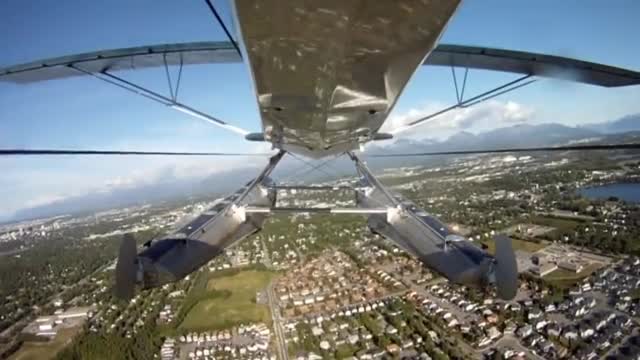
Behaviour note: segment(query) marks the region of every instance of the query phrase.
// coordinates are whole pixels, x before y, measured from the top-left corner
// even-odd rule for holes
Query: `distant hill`
[[[167,200],[182,199],[193,196],[224,194],[237,189],[256,175],[257,168],[245,168],[228,171],[213,174],[203,179],[180,179],[169,177],[158,183],[122,188],[65,198],[61,200],[42,205],[20,210],[12,216],[13,221],[41,218],[64,214],[75,214],[105,210],[115,208]]]
[[[555,145],[562,144],[570,141],[595,137],[599,135],[596,131],[586,129],[570,127],[555,123],[549,123],[550,124],[530,125],[525,124],[493,130],[477,136],[478,140],[475,144],[478,148],[492,147],[496,148],[501,147],[519,147]]]
[[[443,141],[425,140],[399,139],[392,143],[383,144],[375,143],[368,145],[365,155],[376,154],[427,152],[453,150],[476,150],[515,147],[525,147],[548,146],[581,142],[597,142],[620,143],[640,140],[640,113],[610,122],[581,127],[571,127],[554,123],[535,125],[519,125],[497,129],[475,135],[468,132],[460,132]],[[96,211],[139,204],[196,196],[224,194],[237,189],[255,176],[259,170],[256,166],[216,173],[201,179],[179,179],[171,176],[158,183],[116,189],[68,198],[47,204],[18,211],[11,220],[23,220],[92,211]],[[285,158],[273,174],[274,178],[292,181],[322,181],[341,176],[354,174],[353,165],[347,158],[338,159],[321,168],[321,171],[306,171],[310,166],[291,158]],[[446,157],[403,157],[401,158],[364,158],[374,172],[389,167],[424,165],[436,166],[446,161]]]
[[[531,125],[525,124],[497,129],[475,135],[468,132],[460,132],[441,142],[425,141],[399,141],[394,144],[383,147],[375,144],[368,149],[368,153],[372,154],[381,153],[399,153],[445,151],[450,150],[476,150],[515,147],[524,147],[547,146],[563,144],[573,141],[596,137],[601,134],[591,129],[571,127],[554,123]]]
[[[602,133],[586,127],[572,127],[554,123],[531,125],[526,124],[496,129],[475,135],[468,132],[460,132],[441,142],[425,141],[402,141],[399,146],[392,144],[381,145],[377,144],[369,145],[366,154],[393,154],[464,150],[482,150],[517,147],[534,147],[594,143],[624,143],[640,141],[640,131],[632,131],[616,133]],[[411,157],[371,158],[367,159],[370,167],[376,169],[391,167],[425,165],[437,166],[444,163],[450,157],[440,156],[432,156],[428,157]]]
[[[640,114],[634,114],[632,115],[628,115],[619,119],[595,124],[586,125],[583,127],[591,130],[606,134],[620,133],[634,131],[640,131]]]
[[[59,215],[72,215],[134,205],[164,201],[206,196],[222,196],[236,190],[257,176],[263,165],[252,166],[214,173],[203,178],[177,178],[173,176],[166,176],[161,182],[123,188],[115,188],[108,191],[103,191],[66,198],[54,202],[17,211],[9,220],[16,221],[49,217]],[[293,181],[312,181],[332,179],[337,175],[354,172],[352,163],[347,159],[341,159],[331,164],[332,168],[322,167],[323,172],[309,171],[310,166],[292,158],[285,157],[273,173],[273,177]],[[265,158],[264,164],[268,163]]]

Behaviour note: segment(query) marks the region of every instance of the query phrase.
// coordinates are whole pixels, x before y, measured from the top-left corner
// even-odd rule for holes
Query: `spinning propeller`
[[[115,294],[119,299],[128,300],[133,297],[136,278],[136,257],[137,255],[135,238],[129,234],[125,234],[121,243],[115,273]]]
[[[516,257],[512,245],[512,239],[504,235],[498,235],[494,237],[495,243],[495,281],[498,297],[504,300],[510,300],[515,297],[518,287],[518,274]]]

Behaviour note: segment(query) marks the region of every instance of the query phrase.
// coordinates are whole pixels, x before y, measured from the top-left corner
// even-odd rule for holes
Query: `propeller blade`
[[[171,156],[268,156],[271,154],[263,153],[228,153],[206,152],[175,152],[153,151],[127,151],[87,150],[70,150],[48,149],[0,149],[0,156],[23,155],[148,155]]]
[[[389,154],[378,154],[364,155],[368,157],[401,157],[424,156],[449,155],[487,154],[494,153],[528,152],[540,152],[563,151],[583,151],[606,150],[640,149],[640,144],[621,144],[613,145],[606,144],[604,145],[586,145],[564,146],[546,147],[524,148],[509,148],[499,149],[477,150],[442,151],[417,153]]]
[[[115,294],[119,299],[128,300],[133,297],[137,270],[135,262],[137,254],[135,238],[131,234],[126,234],[123,238],[120,247],[118,259],[115,272]]]
[[[516,257],[512,245],[512,240],[508,237],[504,235],[498,235],[494,237],[495,243],[495,257],[496,261],[495,268],[495,273],[497,292],[499,298],[506,300],[510,300],[514,298],[517,292],[518,284],[518,273]]]

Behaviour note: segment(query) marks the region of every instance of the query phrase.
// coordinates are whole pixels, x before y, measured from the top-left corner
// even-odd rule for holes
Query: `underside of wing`
[[[414,72],[436,45],[439,38],[458,6],[459,0],[412,1],[406,0],[368,1],[364,0],[344,1],[335,0],[319,2],[310,1],[286,2],[271,0],[235,0],[234,4],[238,30],[245,49],[263,125],[264,137],[281,149],[316,157],[337,154],[357,148],[359,143],[368,141],[383,123]]]
[[[28,83],[84,75],[71,67],[77,67],[88,73],[99,73],[105,71],[131,70],[170,65],[185,65],[240,62],[241,58],[230,42],[195,42],[191,43],[167,44],[158,45],[105,50],[46,59],[0,69],[0,81],[5,81],[17,83]]]
[[[640,84],[640,72],[564,57],[527,52],[483,47],[444,44],[440,44],[425,61],[425,65],[453,66],[474,69],[481,69],[515,73],[568,80],[606,87],[612,87],[634,85]]]
[[[236,63],[242,61],[231,42],[221,41],[219,42],[199,42],[157,45],[105,50],[45,59],[23,64],[0,68],[0,81],[19,83],[28,83],[84,75],[69,67],[76,66],[87,72],[94,73],[105,71],[131,70],[170,65],[181,65],[227,63]],[[450,66],[524,74],[575,81],[599,86],[612,87],[634,85],[640,84],[640,72],[571,58],[528,52],[473,46],[441,44],[436,47],[425,61],[423,65]]]

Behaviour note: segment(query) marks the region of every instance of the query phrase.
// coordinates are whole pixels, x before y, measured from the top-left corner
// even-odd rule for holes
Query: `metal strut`
[[[163,59],[165,70],[166,75],[169,88],[169,93],[170,91],[171,98],[174,102],[176,99],[176,97],[174,95],[172,82],[169,70],[168,64],[166,58],[166,53],[163,54]]]
[[[234,206],[240,204],[253,188],[271,174],[275,167],[286,153],[284,150],[280,150],[277,154],[271,157],[268,164],[262,171],[245,189],[233,202]]]
[[[240,49],[237,43],[231,35],[223,21],[217,11],[213,5],[210,0],[205,0],[206,3],[212,13],[230,41],[236,50],[241,60],[242,58],[242,54]]]
[[[319,191],[331,191],[350,190],[354,190],[354,188],[350,186],[328,186],[312,185],[308,186],[300,185],[276,185],[270,188],[277,190],[296,190]]]
[[[349,157],[354,161],[358,173],[362,175],[368,182],[383,193],[385,197],[389,200],[392,205],[397,207],[402,205],[373,175],[364,162],[363,162],[352,152],[348,152]]]
[[[386,214],[388,210],[387,208],[371,208],[367,209],[353,208],[342,208],[320,207],[316,208],[276,207],[245,207],[244,210],[247,213],[311,213],[334,214],[354,214],[361,215],[382,214]]]
[[[166,53],[163,53],[163,58],[165,70],[166,75],[169,88],[170,96],[171,94],[171,99],[175,102],[177,101],[180,85],[183,66],[184,65],[183,60],[183,55],[182,51],[179,55],[180,61],[177,80],[176,85],[174,90],[168,63],[167,64]]]
[[[536,79],[533,79],[526,82],[513,86],[509,88],[490,95],[470,103],[467,101],[462,105],[460,106],[464,108],[473,106],[480,103],[496,97],[515,90],[526,86],[537,81]],[[528,75],[528,76],[522,78],[522,80],[526,79],[532,75]]]
[[[460,97],[460,103],[464,98],[464,94],[466,86],[467,81],[467,77],[469,68],[467,67],[465,67],[465,71],[463,80],[462,89]]]
[[[467,79],[469,67],[465,67],[464,77],[463,80],[462,87],[461,91],[459,91],[455,68],[453,64],[451,67],[452,76],[456,93],[456,97],[458,104],[458,105],[462,102],[463,102]]]
[[[174,100],[177,101],[179,91],[180,87],[182,72],[184,63],[183,60],[183,53],[180,53],[180,63],[177,81],[176,85],[175,94]]]
[[[392,134],[396,134],[426,122],[438,116],[455,109],[460,108],[464,108],[472,106],[512,91],[521,88],[537,81],[536,78],[525,82],[525,81],[533,76],[532,74],[528,74],[514,80],[470,98],[466,100],[463,99],[467,76],[466,72],[463,82],[462,92],[458,93],[457,81],[455,81],[455,72],[452,67],[452,72],[454,79],[458,101],[456,104],[426,116],[413,121],[405,125],[390,132]]]
[[[322,167],[329,167],[328,163],[338,158],[337,157],[333,157],[326,160],[318,164],[314,164],[311,162],[306,160],[301,157],[291,153],[288,153],[291,157],[301,162],[309,167],[310,169],[304,168],[296,172],[292,171],[287,175],[282,177],[281,181],[287,180],[291,178],[300,178],[314,171],[319,171],[326,175],[330,178],[333,177],[337,177],[335,173],[333,175],[328,172],[323,170]]]
[[[243,189],[242,193],[235,199],[229,208],[231,213],[246,218],[246,214],[253,213],[263,213],[267,214],[276,213],[283,213],[287,214],[298,213],[337,214],[352,214],[361,215],[384,214],[389,215],[390,208],[385,204],[379,207],[364,208],[360,207],[307,207],[251,206],[243,202],[248,194],[272,172],[278,163],[287,152],[281,149],[279,153],[271,157],[269,163],[255,179]],[[359,160],[355,154],[351,153],[346,153],[355,161],[358,172],[367,178],[370,183],[384,193],[388,198],[391,204],[397,208],[400,208],[401,204],[384,188],[370,172],[366,165]],[[288,190],[293,189],[319,191],[326,191],[349,190],[355,191],[359,190],[350,186],[300,186],[272,185],[267,189],[278,190]]]
[[[159,93],[112,74],[105,70],[99,73],[94,73],[83,69],[73,64],[69,64],[68,67],[74,70],[93,77],[110,84],[121,88],[154,101],[191,116],[195,117],[236,133],[244,137],[250,132],[243,129],[229,124],[223,121],[180,102],[175,99],[169,98]]]

